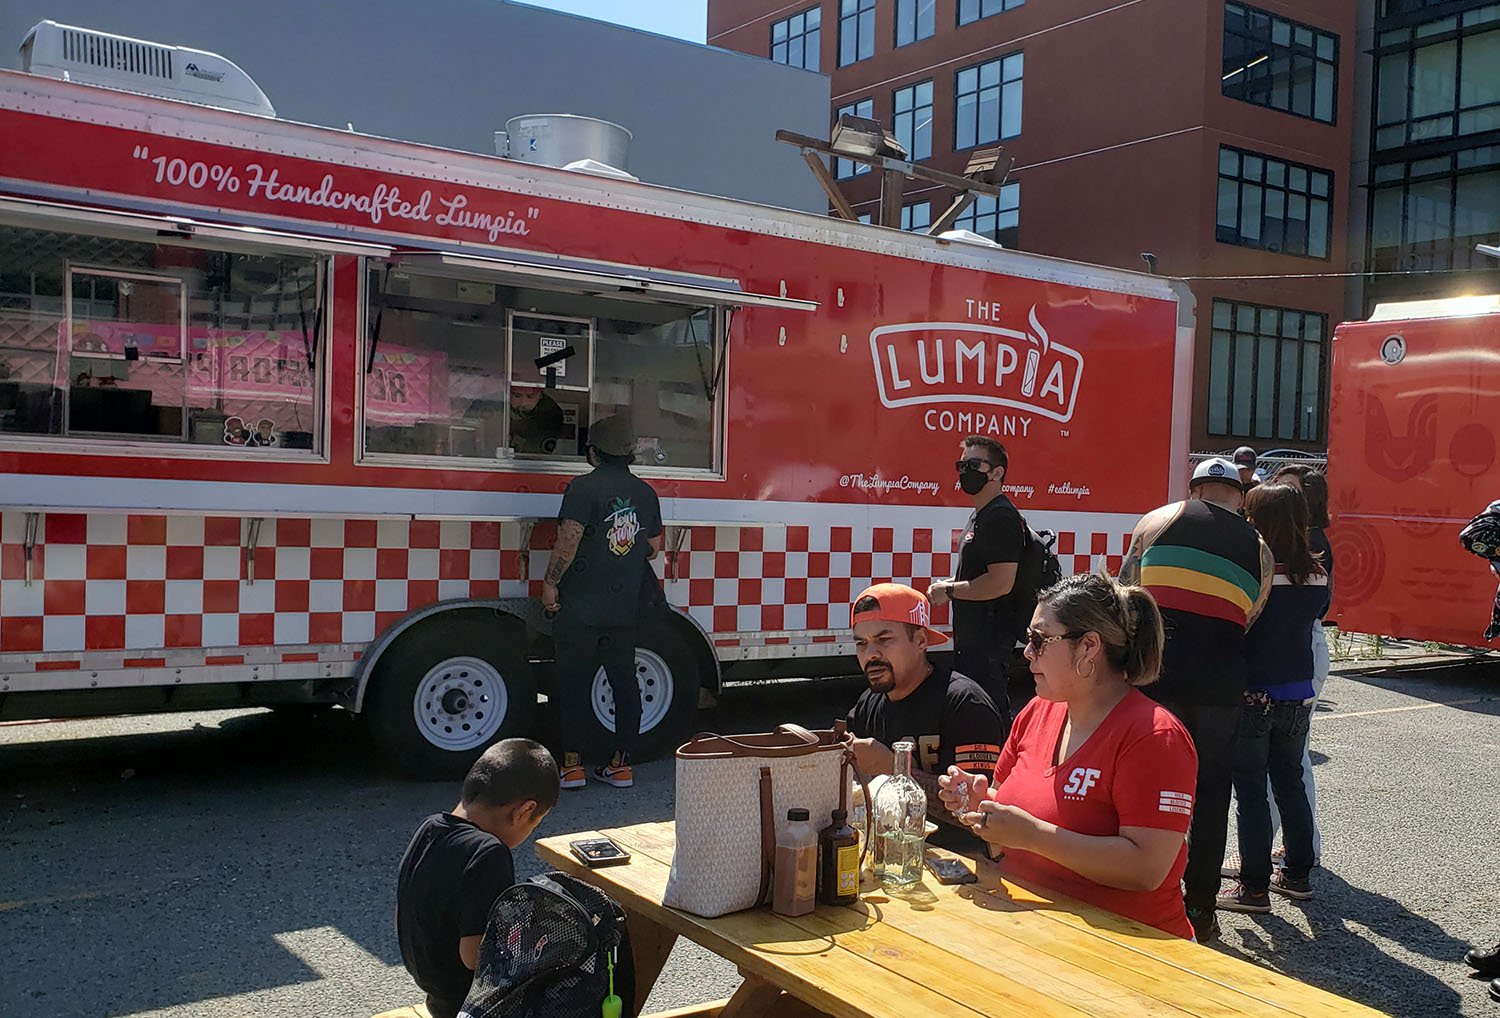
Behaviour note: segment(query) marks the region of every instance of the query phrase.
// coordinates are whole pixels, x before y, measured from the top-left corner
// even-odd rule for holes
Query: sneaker
[[[1271,912],[1271,905],[1268,891],[1254,892],[1247,890],[1242,883],[1237,882],[1229,891],[1218,895],[1216,900],[1218,908],[1236,912],[1262,914]]]
[[[1500,976],[1500,943],[1488,949],[1475,948],[1466,953],[1464,957],[1465,962],[1475,970],[1478,975],[1489,977],[1495,977]]]
[[[1270,882],[1269,889],[1290,898],[1301,901],[1310,900],[1315,896],[1308,879],[1294,879],[1287,876],[1285,869],[1278,869],[1273,871]]]
[[[631,767],[627,759],[621,753],[616,753],[609,763],[595,768],[592,774],[596,779],[617,788],[629,788],[633,786],[633,775]]]
[[[1221,867],[1221,877],[1237,879],[1240,875],[1241,862],[1239,852],[1230,852]]]
[[[1194,931],[1196,942],[1201,945],[1213,943],[1220,939],[1220,929],[1215,912],[1211,910],[1206,913],[1189,910],[1188,917]]]
[[[587,784],[586,772],[581,762],[579,753],[564,753],[564,763],[560,770],[560,787],[565,790],[573,790],[585,788]]]

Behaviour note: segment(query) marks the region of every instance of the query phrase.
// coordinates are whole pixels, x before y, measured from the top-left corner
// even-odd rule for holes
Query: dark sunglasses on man
[[[983,473],[987,473],[995,467],[992,464],[981,458],[968,458],[955,462],[956,471],[960,473],[971,470]]]

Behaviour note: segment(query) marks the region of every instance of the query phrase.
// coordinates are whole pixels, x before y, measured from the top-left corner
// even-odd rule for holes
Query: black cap
[[[786,818],[790,821],[805,821],[809,820],[810,816],[809,810],[802,808],[793,808],[788,810]]]
[[[1237,466],[1254,469],[1257,465],[1257,453],[1253,447],[1245,446],[1241,446],[1236,449],[1232,456],[1232,460]]]
[[[832,819],[831,827],[842,827],[846,825],[848,815],[846,810],[839,808],[834,808],[831,815]]]

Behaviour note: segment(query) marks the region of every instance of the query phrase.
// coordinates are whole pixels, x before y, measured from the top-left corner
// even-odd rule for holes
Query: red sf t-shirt
[[[1133,688],[1090,737],[1061,765],[1053,765],[1067,715],[1067,704],[1035,698],[1017,716],[996,768],[990,798],[1019,807],[1041,820],[1086,836],[1117,836],[1122,827],[1156,828],[1186,833],[1191,817],[1198,758],[1189,734],[1174,715]],[[1043,886],[1186,939],[1193,936],[1180,889],[1187,856],[1185,841],[1164,882],[1151,892],[1129,891],[1102,885],[1035,853],[1007,849],[1003,867],[1007,875]]]

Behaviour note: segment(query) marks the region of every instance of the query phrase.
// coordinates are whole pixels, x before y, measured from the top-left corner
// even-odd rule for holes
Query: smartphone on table
[[[601,838],[575,840],[569,843],[570,852],[585,866],[593,868],[629,863],[630,853],[609,839]]]
[[[974,883],[978,880],[973,871],[962,861],[952,858],[935,856],[930,854],[924,857],[926,865],[940,884],[946,885]]]

